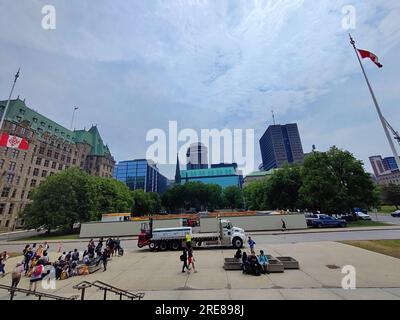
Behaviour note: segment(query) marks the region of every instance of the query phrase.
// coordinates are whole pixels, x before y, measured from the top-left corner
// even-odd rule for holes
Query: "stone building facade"
[[[29,144],[28,150],[21,150],[4,147],[0,147],[0,229],[11,230],[23,226],[24,221],[19,219],[19,214],[29,202],[30,191],[37,186],[49,176],[71,167],[77,167],[92,175],[103,177],[112,177],[115,162],[108,147],[104,144],[96,126],[92,126],[89,130],[81,130],[71,131],[26,106],[25,101],[18,99],[12,100],[8,109],[3,127],[0,131],[0,136],[3,132],[26,139]],[[0,101],[0,116],[4,112],[6,101]]]

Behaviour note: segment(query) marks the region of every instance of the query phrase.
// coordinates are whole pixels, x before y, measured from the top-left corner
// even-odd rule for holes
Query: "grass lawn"
[[[350,227],[363,227],[380,226],[391,226],[391,224],[383,223],[384,222],[370,221],[357,220],[359,221],[352,222],[348,222],[347,226]]]
[[[400,259],[400,240],[367,240],[363,241],[342,241],[342,243],[354,246],[365,249],[371,251],[379,253],[398,258]]]
[[[16,241],[20,242],[22,241],[31,242],[35,241],[40,242],[51,240],[64,240],[79,239],[79,234],[70,234],[66,235],[43,235],[32,237],[20,239],[13,240]]]
[[[381,206],[378,210],[379,213],[388,214],[390,214],[397,210],[395,206]]]

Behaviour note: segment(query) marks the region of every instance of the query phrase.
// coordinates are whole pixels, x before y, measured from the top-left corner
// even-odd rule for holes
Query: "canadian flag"
[[[13,148],[15,149],[28,150],[29,146],[28,142],[26,139],[8,134],[9,133],[2,133],[0,137],[0,146],[3,147]]]
[[[384,67],[383,66],[379,61],[378,57],[374,54],[370,52],[365,50],[357,49],[360,54],[360,55],[363,59],[368,58],[369,58],[380,68]]]

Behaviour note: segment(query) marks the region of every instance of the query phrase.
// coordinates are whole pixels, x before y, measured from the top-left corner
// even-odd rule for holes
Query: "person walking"
[[[2,255],[0,255],[0,272],[2,273],[2,277],[6,276],[5,275],[5,263],[4,259]]]
[[[102,254],[101,259],[101,260],[103,264],[103,268],[104,268],[103,272],[107,270],[107,266],[108,254],[109,256],[108,251],[108,250],[109,249],[105,248]]]
[[[286,231],[287,227],[286,229],[286,224],[284,220],[282,219],[281,218],[282,226],[282,231]]]
[[[33,292],[35,292],[37,287],[37,282],[42,280],[42,276],[44,269],[44,268],[40,261],[34,266],[30,280],[29,291],[32,291],[32,287],[33,288]],[[30,293],[25,294],[28,296],[29,294]]]
[[[193,247],[190,247],[188,250],[188,272],[189,274],[191,269],[190,267],[194,268],[193,269],[193,272],[196,273],[197,273],[197,272],[195,268],[195,263],[194,265],[195,260],[193,254]]]
[[[248,240],[248,244],[250,248],[251,254],[255,254],[255,252],[254,247],[256,243],[249,235]]]
[[[16,288],[18,285],[20,281],[22,273],[24,269],[23,268],[23,264],[21,263],[17,263],[17,264],[13,271],[11,276],[12,280],[12,282],[11,287]]]
[[[182,269],[182,273],[185,273],[185,268],[187,272],[188,270],[189,272],[188,260],[187,249],[185,248],[183,248],[183,251],[180,257],[180,261],[184,262],[183,263]]]

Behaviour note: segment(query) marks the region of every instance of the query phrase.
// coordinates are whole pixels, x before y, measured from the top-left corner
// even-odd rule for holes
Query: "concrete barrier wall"
[[[105,237],[128,236],[136,236],[140,234],[141,223],[149,223],[149,220],[139,221],[115,222],[102,222],[82,223],[80,233],[80,238],[90,238]],[[163,220],[153,220],[153,228],[168,228],[177,227],[182,225],[181,219],[167,219]]]
[[[281,230],[282,224],[282,219],[284,220],[286,225],[287,229],[294,230],[299,229],[303,229],[307,228],[307,226],[304,214],[290,214],[288,215],[268,215],[233,217],[225,217],[222,219],[227,219],[231,221],[233,225],[242,228],[246,231],[266,231]],[[200,232],[204,233],[211,232],[216,232],[218,228],[217,218],[203,218],[202,216],[200,223]]]

